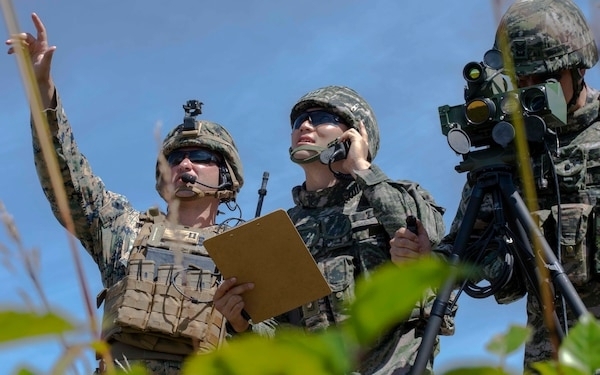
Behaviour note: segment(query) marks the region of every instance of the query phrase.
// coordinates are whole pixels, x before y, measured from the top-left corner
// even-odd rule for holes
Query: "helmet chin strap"
[[[583,79],[583,75],[580,73],[579,68],[572,68],[570,70],[573,86],[573,96],[567,104],[567,109],[568,111],[575,106],[581,92],[585,84]]]
[[[289,151],[290,155],[290,159],[294,162],[298,164],[304,164],[309,163],[315,160],[318,160],[320,155],[326,148],[326,147],[314,145],[302,145],[294,149],[290,148]],[[295,153],[302,151],[316,151],[315,154],[304,159],[295,158]]]

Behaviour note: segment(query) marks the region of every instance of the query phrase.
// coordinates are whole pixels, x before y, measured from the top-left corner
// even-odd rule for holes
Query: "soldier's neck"
[[[305,171],[305,182],[306,190],[311,191],[316,191],[324,189],[335,185],[338,181],[337,179],[329,169],[328,166],[321,164],[317,161],[310,164],[303,166]]]
[[[169,218],[181,225],[197,228],[207,227],[215,224],[216,217],[218,210],[219,203],[218,199],[206,197],[201,199],[190,201],[177,201],[171,206],[169,206],[168,213]]]

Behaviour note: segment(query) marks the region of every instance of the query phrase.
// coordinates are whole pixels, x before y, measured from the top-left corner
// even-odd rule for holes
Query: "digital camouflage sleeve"
[[[445,209],[436,204],[432,195],[418,184],[411,181],[393,181],[377,166],[373,164],[369,170],[357,171],[357,182],[379,221],[384,227],[391,239],[398,228],[406,226],[406,217],[411,214],[421,220],[429,236],[432,246],[438,244],[444,236],[445,228],[443,217]]]

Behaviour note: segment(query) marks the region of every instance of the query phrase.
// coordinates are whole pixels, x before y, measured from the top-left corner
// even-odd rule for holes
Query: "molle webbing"
[[[216,234],[215,227],[199,229],[171,225],[155,210],[140,217],[144,225],[135,241],[129,262],[127,276],[106,291],[102,336],[108,342],[119,342],[124,348],[131,346],[142,350],[132,350],[121,353],[131,359],[148,359],[159,358],[165,353],[184,356],[197,352],[204,352],[216,349],[223,341],[226,330],[224,317],[214,307],[212,300],[217,284],[217,276],[214,272],[215,267],[202,245],[203,240]],[[137,358],[137,353],[145,353],[143,358]]]

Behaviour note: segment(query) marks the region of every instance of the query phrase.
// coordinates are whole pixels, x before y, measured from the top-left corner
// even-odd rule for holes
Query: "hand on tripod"
[[[391,260],[395,263],[400,263],[407,260],[416,259],[424,255],[429,255],[431,252],[431,246],[427,232],[420,220],[415,219],[416,229],[417,234],[408,229],[410,226],[400,228],[396,231],[394,236],[390,241],[390,250]]]

